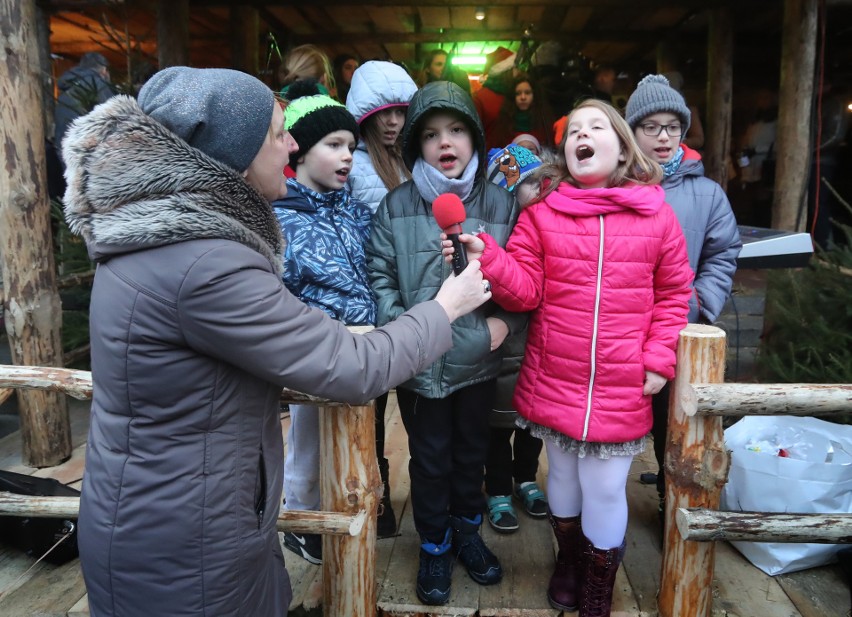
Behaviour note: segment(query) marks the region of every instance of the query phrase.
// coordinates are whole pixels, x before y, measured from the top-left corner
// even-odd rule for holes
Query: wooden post
[[[686,415],[680,403],[682,392],[691,382],[718,383],[723,382],[725,363],[725,333],[717,327],[691,324],[680,333],[677,355],[677,372],[671,395],[665,458],[666,488],[666,503],[663,560],[658,604],[660,617],[709,617],[712,606],[712,584],[715,562],[715,547],[713,543],[684,542],[676,528],[675,511],[679,508],[719,509],[721,489],[727,480],[729,461],[724,445],[721,417],[691,418]]]
[[[163,69],[168,67],[189,65],[188,43],[189,35],[189,0],[159,0],[157,7],[157,46],[159,69]]]
[[[254,75],[258,75],[259,61],[259,17],[258,10],[252,6],[234,5],[231,8],[232,34],[232,68]]]
[[[383,485],[380,478],[375,451],[375,409],[373,403],[365,406],[325,406],[320,408],[320,482],[322,510],[353,514],[366,509],[367,517],[359,537],[324,535],[322,545],[323,614],[331,616],[368,617],[376,615],[377,605],[375,578],[376,538],[376,515]]]
[[[772,228],[800,232],[804,227],[804,216],[799,216],[800,210],[804,213],[804,203],[812,149],[810,139],[817,31],[817,0],[785,0],[782,33],[781,67],[779,99],[779,116],[777,126],[776,157],[777,162],[772,213]]]
[[[733,35],[729,7],[712,9],[708,37],[707,128],[706,132],[704,161],[706,176],[717,182],[725,189],[727,185],[731,135]]]
[[[3,100],[0,110],[0,138],[3,166],[0,176],[0,249],[4,287],[4,316],[14,364],[62,367],[61,306],[56,285],[45,161],[43,107],[35,3],[25,0],[0,0],[0,37],[3,41],[4,52],[0,64],[0,90]],[[18,392],[24,463],[36,467],[54,466],[69,458],[71,453],[71,435],[67,401],[60,394],[42,391]]]
[[[50,42],[50,16],[40,3],[36,3],[36,23],[38,35],[38,42],[40,70],[40,80],[42,91],[43,110],[42,111],[46,137],[52,142],[56,122],[54,118],[55,104],[54,92],[55,82],[53,75]]]

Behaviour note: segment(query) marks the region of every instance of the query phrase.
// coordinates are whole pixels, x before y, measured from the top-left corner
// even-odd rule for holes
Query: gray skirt
[[[517,426],[529,430],[532,435],[541,439],[553,442],[566,453],[576,453],[580,459],[588,456],[600,459],[608,459],[614,456],[634,456],[645,452],[647,436],[626,442],[619,443],[589,442],[577,440],[551,428],[532,422],[519,416],[516,421]]]

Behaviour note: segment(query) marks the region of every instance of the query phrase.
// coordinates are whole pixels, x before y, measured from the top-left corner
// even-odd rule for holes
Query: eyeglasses
[[[668,135],[674,137],[682,135],[682,124],[675,124],[661,125],[654,123],[647,123],[641,125],[642,130],[645,135],[654,137],[659,136],[664,129],[665,129]]]

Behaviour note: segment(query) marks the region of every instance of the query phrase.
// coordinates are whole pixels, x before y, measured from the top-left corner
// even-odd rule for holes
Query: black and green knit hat
[[[299,149],[290,155],[290,165],[294,170],[298,165],[298,160],[328,134],[342,130],[351,131],[357,143],[359,135],[357,122],[345,106],[326,95],[320,94],[314,80],[304,80],[304,85],[297,81],[291,85],[287,92],[290,97],[285,112],[284,128],[290,133]]]

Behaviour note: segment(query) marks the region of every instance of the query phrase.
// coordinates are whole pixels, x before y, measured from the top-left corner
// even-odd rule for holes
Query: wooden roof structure
[[[676,63],[702,82],[706,64],[708,23],[713,9],[728,7],[734,31],[735,79],[777,84],[784,2],[776,0],[586,0],[328,0],[270,0],[239,4],[222,0],[177,0],[170,2],[55,0],[42,4],[50,19],[50,42],[52,54],[73,64],[85,51],[102,50],[117,67],[127,62],[121,47],[133,49],[137,57],[157,66],[157,10],[168,16],[179,10],[182,2],[188,4],[188,63],[193,66],[233,66],[235,31],[246,18],[256,25],[259,74],[273,71],[288,48],[304,43],[318,43],[331,57],[348,52],[364,59],[388,59],[405,62],[411,68],[429,49],[467,44],[466,53],[477,53],[476,45],[487,48],[497,43],[516,49],[525,30],[531,27],[533,41],[559,41],[566,52],[581,54],[597,63],[611,64],[624,71],[654,71],[661,42],[678,57]],[[852,66],[852,3],[848,0],[827,0],[826,46],[837,66]],[[484,9],[486,16],[481,22],[474,16],[478,8]]]

